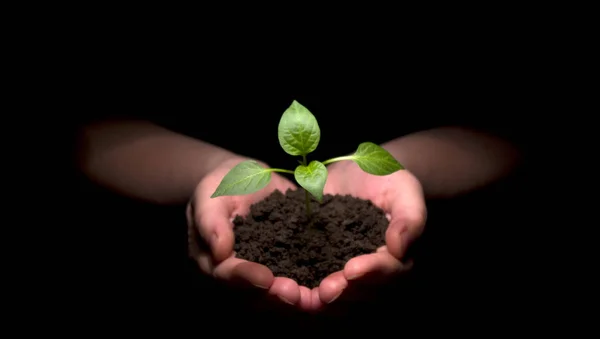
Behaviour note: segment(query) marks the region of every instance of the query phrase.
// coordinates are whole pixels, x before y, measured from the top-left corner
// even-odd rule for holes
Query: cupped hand
[[[234,246],[233,218],[237,215],[246,215],[251,205],[265,198],[276,189],[284,193],[289,189],[296,189],[295,185],[283,177],[274,173],[270,182],[267,187],[253,194],[234,196],[222,196],[215,198],[210,197],[229,170],[242,161],[247,160],[243,158],[235,158],[226,161],[200,181],[187,207],[188,235],[190,253],[197,262],[202,272],[239,289],[252,291],[263,290],[266,296],[275,296],[285,303],[289,304],[309,307],[311,302],[311,295],[307,288],[301,289],[294,280],[281,277],[275,277],[269,268],[263,265],[237,258],[233,250]],[[301,294],[307,301],[301,303]]]
[[[385,245],[379,248],[375,253],[359,256],[349,260],[342,271],[336,272],[325,278],[318,288],[318,295],[322,306],[331,303],[340,297],[356,297],[352,287],[361,286],[360,293],[366,293],[369,289],[364,286],[388,280],[410,269],[411,263],[402,260],[410,244],[422,233],[426,220],[427,213],[422,188],[417,178],[407,170],[401,170],[386,176],[378,176],[365,173],[353,161],[344,161],[332,164],[328,168],[328,178],[324,190],[326,194],[334,194],[349,195],[371,201],[385,212],[390,223],[385,233]]]

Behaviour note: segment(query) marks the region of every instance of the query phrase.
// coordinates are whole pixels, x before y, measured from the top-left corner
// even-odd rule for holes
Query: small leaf
[[[313,161],[307,166],[301,165],[296,168],[294,173],[296,181],[305,189],[310,193],[320,202],[322,201],[323,197],[323,192],[324,188],[327,178],[328,173],[326,167],[321,162],[317,161]]]
[[[271,170],[263,167],[253,160],[248,160],[238,164],[227,173],[211,197],[212,198],[229,195],[242,195],[256,192],[267,186],[271,178]]]
[[[296,156],[301,155],[306,155],[314,151],[318,146],[320,139],[320,129],[316,119],[310,111],[295,100],[294,100],[290,107],[284,112],[280,120],[278,128],[278,138],[281,146],[287,154]]]
[[[393,173],[404,168],[388,151],[378,145],[371,142],[365,142],[360,144],[351,159],[355,161],[362,170],[370,174],[383,176]]]

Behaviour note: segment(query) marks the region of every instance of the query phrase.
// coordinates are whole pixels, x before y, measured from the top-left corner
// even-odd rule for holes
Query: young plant
[[[293,174],[298,184],[304,188],[306,196],[306,212],[310,216],[310,194],[318,201],[322,202],[324,188],[328,174],[326,165],[337,161],[348,160],[354,161],[362,170],[370,174],[382,176],[388,175],[404,168],[389,152],[372,142],[362,142],[353,155],[336,157],[322,162],[314,160],[308,162],[307,155],[316,150],[320,140],[320,128],[314,115],[304,106],[294,100],[291,105],[282,115],[278,128],[278,136],[279,142],[284,151],[293,156],[301,156],[300,164],[294,171],[276,168],[266,168],[251,160],[241,162],[227,173],[211,197],[249,194],[260,190],[267,186],[270,181],[272,172],[277,172]]]

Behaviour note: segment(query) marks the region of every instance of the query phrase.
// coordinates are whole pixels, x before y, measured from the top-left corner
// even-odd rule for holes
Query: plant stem
[[[333,158],[330,159],[323,162],[322,163],[323,165],[327,165],[334,162],[346,160],[353,160],[354,158],[354,156],[350,155],[352,156],[344,156]]]
[[[274,168],[270,168],[267,170],[274,172],[279,172],[283,173],[294,174],[294,171],[284,169]]]
[[[305,193],[305,197],[306,211],[307,217],[310,218],[311,214],[310,200],[310,196],[309,192],[305,189],[304,188]],[[302,159],[302,163],[305,167],[308,164],[306,155],[302,155],[303,161]]]
[[[305,193],[306,209],[307,215],[309,218],[311,214],[310,197],[309,192],[305,189]]]

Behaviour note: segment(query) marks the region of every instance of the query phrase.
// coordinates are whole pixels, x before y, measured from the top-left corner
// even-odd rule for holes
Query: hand
[[[326,194],[346,194],[371,201],[383,210],[390,221],[385,237],[386,245],[381,247],[374,253],[356,257],[348,261],[343,270],[332,274],[323,280],[318,288],[319,299],[322,303],[321,307],[347,294],[357,286],[377,282],[391,278],[410,269],[411,263],[403,263],[401,260],[410,244],[421,234],[425,224],[427,212],[421,185],[416,177],[406,170],[401,170],[387,176],[377,176],[369,174],[363,171],[352,161],[344,161],[330,165],[328,169],[328,178],[324,189]],[[361,288],[361,294],[369,289]]]
[[[265,198],[275,190],[285,193],[287,189],[295,189],[294,185],[288,180],[274,173],[268,186],[254,194],[235,196],[210,197],[213,193],[226,173],[238,163],[248,159],[240,158],[235,158],[224,162],[200,181],[190,202],[187,207],[188,235],[191,254],[197,262],[202,272],[243,291],[247,291],[247,295],[255,295],[260,290],[266,291],[265,296],[276,296],[286,303],[294,305],[300,304],[301,297],[301,290],[294,280],[275,276],[266,266],[236,258],[233,251],[234,243],[234,236],[232,220],[237,215],[246,215],[251,205]],[[307,288],[302,293],[305,297],[311,295]],[[265,299],[261,297],[259,303],[264,303]]]

